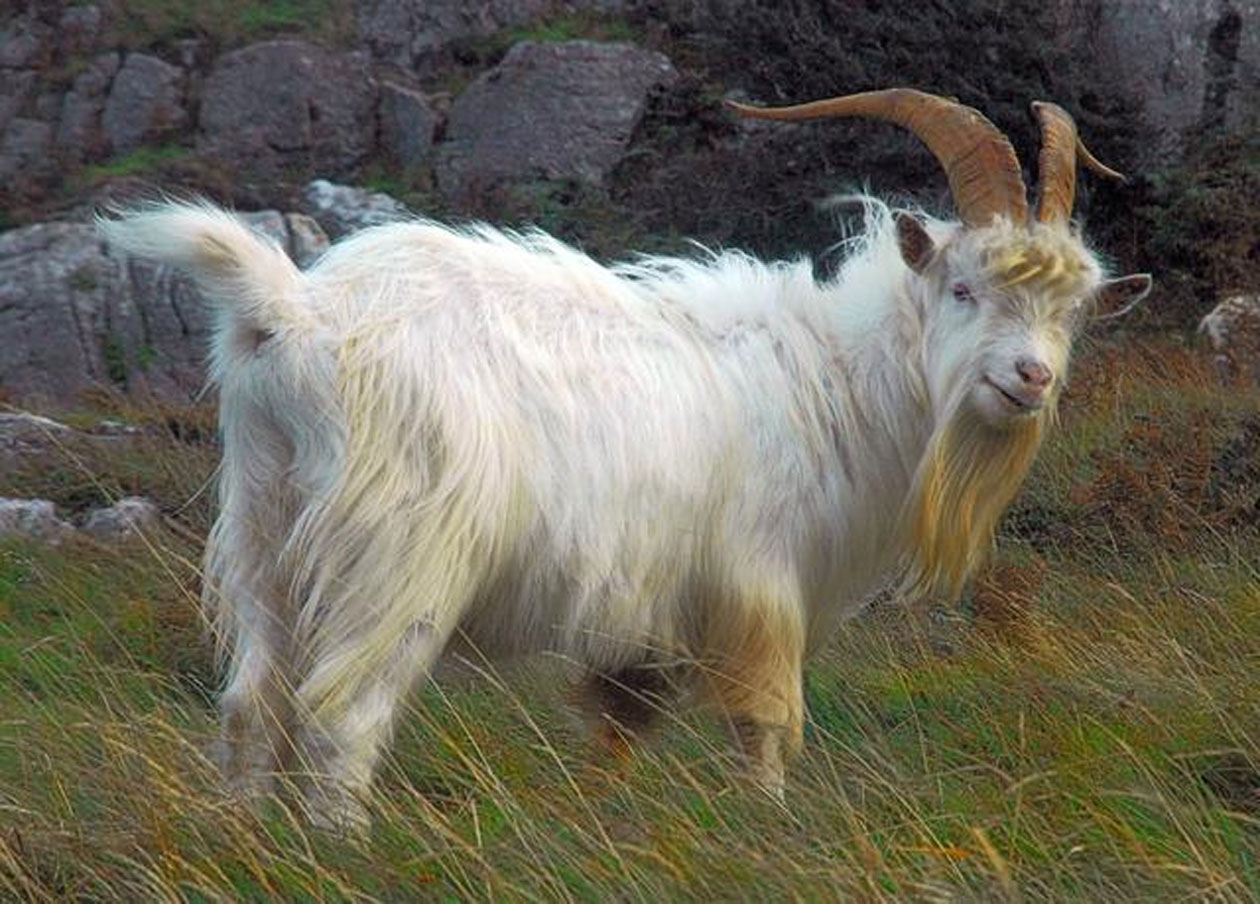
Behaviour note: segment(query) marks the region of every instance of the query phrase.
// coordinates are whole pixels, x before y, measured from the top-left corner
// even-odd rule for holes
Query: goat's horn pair
[[[1008,138],[990,121],[974,109],[952,100],[912,89],[898,88],[856,94],[787,107],[759,108],[733,102],[729,104],[742,115],[754,118],[794,121],[843,116],[869,116],[898,124],[914,133],[929,147],[945,169],[959,217],[969,226],[986,226],[997,216],[1004,216],[1019,224],[1028,220],[1027,194],[1017,156]],[[1074,201],[1076,153],[1088,167],[1106,175],[1120,176],[1097,161],[1082,145],[1070,116],[1055,104],[1042,103],[1033,105],[1044,133],[1040,164],[1038,221],[1067,221]]]

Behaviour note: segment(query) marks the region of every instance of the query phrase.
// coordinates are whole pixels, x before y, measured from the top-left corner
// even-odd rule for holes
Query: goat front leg
[[[709,639],[708,689],[726,716],[751,780],[778,802],[785,800],[786,757],[799,751],[803,734],[803,635],[797,606],[791,604],[761,603],[754,602],[727,613],[717,634]]]

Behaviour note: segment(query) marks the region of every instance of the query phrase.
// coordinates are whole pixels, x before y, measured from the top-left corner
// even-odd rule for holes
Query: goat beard
[[[1047,421],[1053,414],[1049,411],[1000,429],[987,425],[976,413],[960,409],[933,433],[917,473],[901,520],[908,558],[901,591],[911,599],[935,594],[957,600],[969,575],[975,572],[990,551],[997,522],[1021,486],[1037,454]]]

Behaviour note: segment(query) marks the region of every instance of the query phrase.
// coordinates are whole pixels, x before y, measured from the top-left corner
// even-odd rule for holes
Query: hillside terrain
[[[871,0],[746,3],[721,0],[491,0],[476,4],[395,0],[125,0],[0,5],[0,900],[467,900],[1254,901],[1260,896],[1260,366],[1221,366],[1193,331],[1220,296],[1260,291],[1260,2],[1195,0],[1121,17],[1104,0],[981,0],[921,7]],[[1149,268],[1158,288],[1134,315],[1090,329],[1079,349],[1056,429],[1003,524],[992,561],[959,601],[882,601],[845,627],[807,671],[808,739],[781,809],[746,787],[712,718],[670,718],[660,737],[622,763],[603,758],[571,714],[568,663],[452,668],[414,695],[376,790],[370,836],[351,840],[312,830],[282,802],[250,814],[225,797],[215,772],[220,665],[199,602],[199,557],[214,514],[213,473],[219,457],[214,396],[202,393],[206,319],[192,287],[171,273],[121,261],[94,236],[89,215],[103,204],[194,192],[237,207],[303,265],[353,228],[408,213],[543,227],[601,259],[733,245],[770,258],[808,255],[821,276],[835,267],[849,211],[827,199],[858,187],[948,214],[948,189],[933,157],[902,131],[866,121],[775,127],[732,119],[723,99],[782,103],[902,83],[962,98],[1007,131],[1034,179],[1037,138],[1027,102],[1051,97],[1073,111],[1093,152],[1131,177],[1121,185],[1082,175],[1079,212],[1092,241],[1121,273]]]

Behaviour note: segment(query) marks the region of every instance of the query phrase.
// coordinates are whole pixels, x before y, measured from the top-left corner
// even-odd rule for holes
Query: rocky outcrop
[[[282,40],[259,43],[221,56],[203,85],[197,151],[230,166],[244,168],[255,178],[263,179],[300,172],[334,175],[344,173],[363,161],[374,148],[377,87],[365,52],[336,53],[301,40]]]
[[[75,533],[73,525],[57,516],[55,504],[47,500],[0,498],[0,538],[14,536],[57,543]]]
[[[82,531],[98,540],[114,541],[154,532],[161,524],[161,513],[156,503],[145,497],[130,496],[120,499],[110,506],[91,511],[83,522]]]
[[[366,189],[332,183],[326,180],[315,180],[304,188],[302,196],[303,209],[334,239],[359,229],[399,220],[409,215],[407,208],[401,203],[387,194]]]
[[[379,112],[380,142],[382,149],[393,161],[406,167],[414,166],[426,159],[432,150],[441,118],[427,96],[417,90],[391,83],[381,85]]]
[[[120,259],[101,243],[90,223],[48,223],[0,234],[0,388],[14,400],[70,402],[91,387],[107,387],[177,399],[188,400],[204,386],[208,327],[206,306],[190,282],[180,274],[145,262]],[[303,215],[265,211],[245,217],[257,230],[274,238],[299,263],[309,263],[327,247],[328,239],[315,221]]]
[[[449,196],[459,200],[501,181],[571,178],[594,184],[601,183],[626,150],[632,132],[645,111],[650,91],[673,82],[678,75],[666,56],[628,44],[574,41],[550,44],[523,42],[514,46],[498,67],[482,75],[453,102],[437,171],[439,186]]]
[[[1190,143],[1208,135],[1244,136],[1260,130],[1260,0],[1145,0],[1139,4],[1106,0],[1056,0],[1057,16],[1062,25],[1057,36],[1066,53],[1096,68],[1099,81],[1119,90],[1136,109],[1144,132],[1142,164],[1149,167],[1178,161]]]
[[[185,77],[183,70],[154,57],[139,53],[130,53],[113,79],[108,99],[103,110],[102,125],[114,154],[126,154],[145,144],[158,142],[181,130],[188,118],[183,106],[183,85]]]
[[[443,61],[446,49],[458,41],[485,37],[509,27],[524,25],[544,15],[585,11],[610,12],[626,6],[624,0],[484,0],[471,4],[463,0],[431,0],[422,4],[409,0],[359,0],[354,6],[359,43],[369,49],[374,58],[412,72],[427,74]]]

